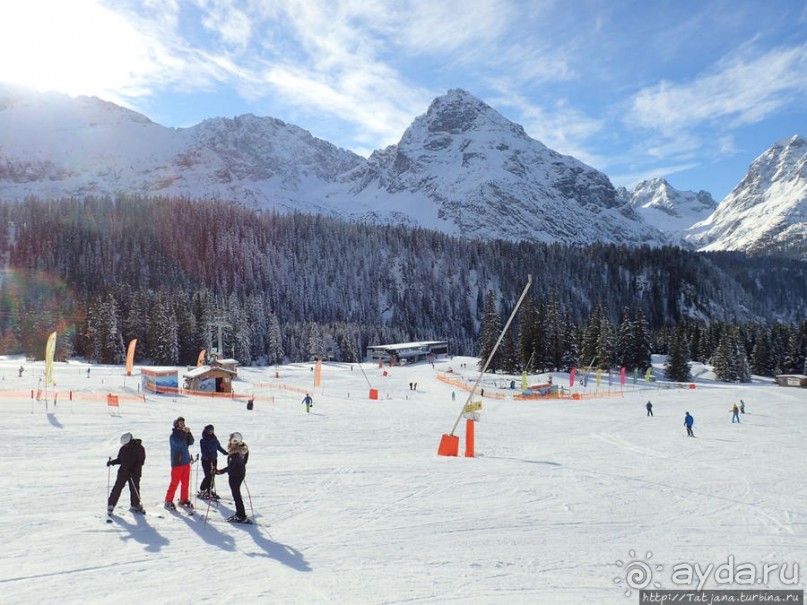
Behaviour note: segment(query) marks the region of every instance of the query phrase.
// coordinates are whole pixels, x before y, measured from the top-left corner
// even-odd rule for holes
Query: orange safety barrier
[[[448,377],[438,373],[437,379],[443,382],[464,390],[470,392],[472,388],[472,386],[458,379]],[[486,392],[483,396],[487,398],[500,400],[504,400],[505,396],[500,393],[495,393]]]
[[[119,400],[118,396],[114,395],[111,394],[111,393],[107,395],[107,405],[110,407],[119,407]]]
[[[379,398],[379,394],[377,389],[370,389],[369,394],[369,398],[372,400],[378,400]]]
[[[441,440],[437,454],[443,456],[458,456],[459,444],[459,437],[457,436],[447,434],[443,434]]]

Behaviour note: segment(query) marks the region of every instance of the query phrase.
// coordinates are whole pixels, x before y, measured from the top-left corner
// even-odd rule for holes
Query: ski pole
[[[243,482],[248,494],[248,497],[250,505],[251,513],[253,518],[253,520],[255,516],[253,507],[252,502],[251,494],[245,479],[244,478]]]
[[[136,496],[139,503],[141,510],[143,506],[142,500],[140,496],[139,491],[136,487],[133,480],[131,476],[130,476],[128,480],[130,489]]]
[[[111,470],[111,465],[108,463],[111,462],[111,455],[108,459],[107,469],[108,469],[107,493],[107,505],[109,501],[110,484]]]
[[[215,485],[216,468],[214,464],[211,463],[211,479],[208,488],[208,504],[205,516],[204,524],[206,525],[209,513],[213,498],[213,492]]]
[[[194,475],[193,479],[194,495],[194,507],[198,502],[198,496],[196,495],[198,490],[197,486],[198,480],[198,469],[199,453],[197,453],[194,462]]]

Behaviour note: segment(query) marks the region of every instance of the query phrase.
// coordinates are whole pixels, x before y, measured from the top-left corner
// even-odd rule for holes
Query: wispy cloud
[[[611,175],[610,178],[613,184],[617,186],[623,186],[630,190],[634,189],[636,185],[642,181],[649,180],[655,178],[668,178],[672,175],[689,170],[697,166],[697,163],[685,163],[679,164],[660,165],[633,172]]]
[[[562,153],[573,156],[593,166],[602,167],[607,164],[606,158],[590,151],[589,139],[601,131],[604,126],[604,121],[587,115],[564,100],[559,100],[552,106],[548,108],[531,103],[527,98],[510,91],[503,96],[489,100],[497,108],[512,107],[518,115],[517,120],[531,137]]]
[[[679,85],[666,81],[640,91],[634,98],[628,119],[635,124],[670,135],[706,122],[717,120],[727,120],[730,128],[763,120],[782,107],[803,99],[807,88],[807,45],[800,46],[775,48],[756,57],[751,56],[748,48],[719,62],[713,70],[688,83]]]

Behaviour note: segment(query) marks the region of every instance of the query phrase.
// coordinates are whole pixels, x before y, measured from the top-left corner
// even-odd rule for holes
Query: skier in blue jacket
[[[684,424],[685,424],[688,436],[695,437],[692,429],[694,423],[694,419],[687,410],[685,415]]]
[[[188,447],[194,443],[194,438],[183,417],[179,417],[174,421],[172,433],[169,438],[171,471],[171,480],[165,496],[165,508],[175,510],[176,506],[173,501],[177,488],[180,487],[180,506],[190,510],[193,508],[189,498],[190,471],[192,458]]]
[[[201,459],[204,476],[198,492],[197,497],[204,499],[219,499],[214,488],[214,479],[217,466],[217,453],[220,452],[225,455],[229,454],[221,445],[215,434],[214,425],[210,424],[204,427],[204,431],[199,443],[201,454]]]

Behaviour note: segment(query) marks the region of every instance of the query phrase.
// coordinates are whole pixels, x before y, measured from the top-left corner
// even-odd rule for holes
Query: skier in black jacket
[[[246,466],[249,456],[249,450],[240,433],[235,432],[230,435],[227,448],[228,452],[227,467],[216,471],[217,474],[229,473],[229,483],[236,508],[236,513],[227,519],[228,521],[242,523],[250,523],[245,511],[243,500],[240,491],[240,487],[245,478]]]
[[[199,443],[201,452],[201,458],[204,477],[197,495],[199,498],[206,499],[212,498],[217,500],[219,499],[213,488],[213,479],[217,466],[217,453],[228,454],[227,450],[224,450],[215,434],[215,430],[213,424],[205,425],[202,437]]]
[[[131,432],[122,434],[120,440],[122,445],[116,458],[108,460],[107,466],[120,465],[115,483],[109,495],[107,511],[111,514],[120,497],[124,484],[129,484],[131,511],[145,514],[140,496],[140,480],[143,466],[147,455],[140,439],[133,439]]]

